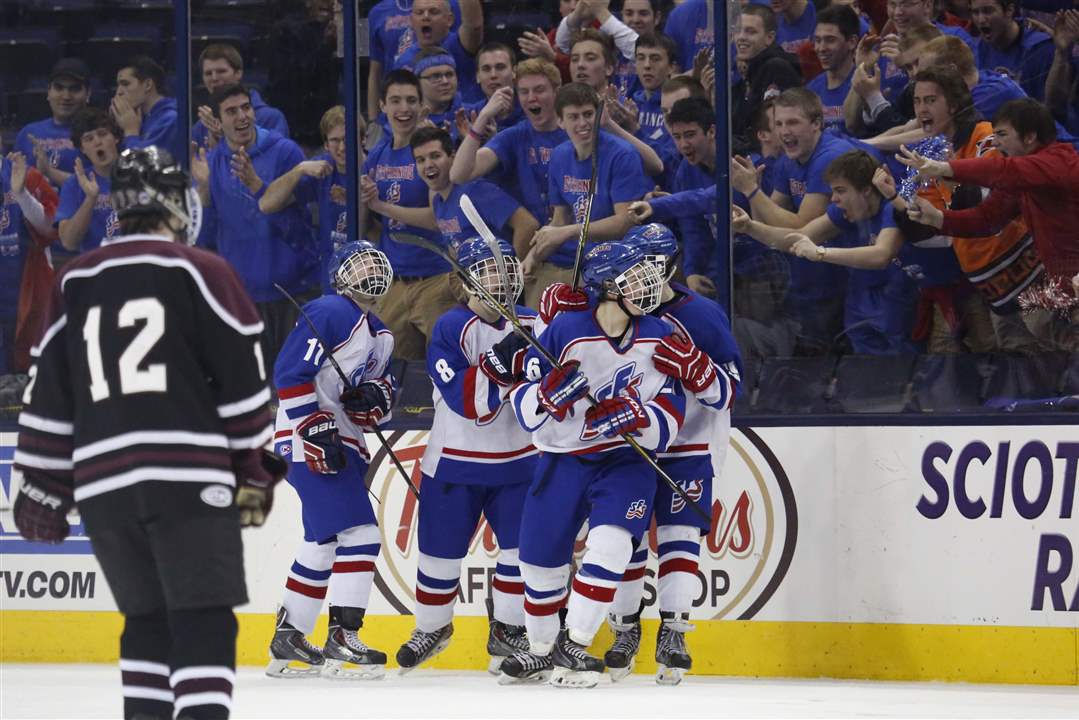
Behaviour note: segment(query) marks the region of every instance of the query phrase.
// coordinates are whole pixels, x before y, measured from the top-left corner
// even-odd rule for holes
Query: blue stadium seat
[[[83,43],[76,54],[82,57],[90,66],[95,76],[110,85],[114,84],[117,71],[132,57],[138,55],[146,55],[158,61],[162,60],[161,45],[161,33],[158,27],[150,24],[106,23],[95,27],[93,34]]]
[[[911,389],[911,380],[916,359],[915,355],[873,356],[849,355],[841,358],[836,369],[837,380],[834,399],[838,409],[846,413],[893,413],[902,412],[909,402]]]
[[[56,28],[21,27],[16,29],[0,29],[0,65],[4,70],[4,75],[12,77],[31,75],[46,72],[58,58],[59,37]]]
[[[833,387],[837,359],[833,356],[814,356],[810,357],[770,358],[765,360],[760,370],[758,387],[752,402],[752,413],[757,414],[773,414],[788,415],[826,413],[834,409],[830,401]]]
[[[195,61],[206,46],[216,43],[224,43],[232,45],[242,54],[246,57],[254,33],[251,25],[240,23],[215,23],[193,23],[191,30],[191,57]]]
[[[979,353],[924,355],[918,357],[913,372],[910,404],[908,409],[914,412],[939,413],[982,411],[988,381],[996,371],[992,355]]]
[[[51,116],[51,110],[47,102],[48,80],[46,76],[38,76],[28,80],[23,88],[16,90],[8,90],[5,94],[6,113],[12,117],[12,126],[17,129],[21,128],[26,124]]]

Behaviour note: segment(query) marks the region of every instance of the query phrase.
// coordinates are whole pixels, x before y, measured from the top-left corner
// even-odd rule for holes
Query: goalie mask
[[[669,281],[677,269],[677,262],[681,249],[676,237],[667,226],[659,223],[649,223],[633,228],[627,232],[623,239],[624,243],[641,248],[648,260],[654,264],[665,281]]]
[[[659,305],[664,279],[654,264],[648,260],[642,247],[619,242],[597,244],[584,257],[582,276],[587,286],[599,292],[602,300],[604,294],[615,295],[626,314],[636,315],[625,307],[624,302],[629,302],[644,314],[650,313]]]
[[[499,272],[498,264],[491,249],[483,239],[477,237],[462,241],[457,247],[456,258],[459,264],[503,307],[515,304],[523,289],[523,278],[518,260],[512,247],[507,241],[500,239],[496,240],[504,261],[509,287],[507,288]],[[485,299],[477,293],[466,283],[465,288],[467,292],[489,305]]]
[[[385,295],[388,291],[393,279],[393,270],[385,254],[369,242],[363,241],[353,241],[342,246],[333,253],[328,268],[328,283],[337,293],[351,297],[356,303],[371,302]]]
[[[140,149],[127,149],[121,152],[112,168],[110,198],[119,220],[140,215],[157,215],[177,234],[186,236],[187,244],[194,244],[201,226],[202,208],[197,192],[191,186],[189,174],[162,148],[150,146]]]

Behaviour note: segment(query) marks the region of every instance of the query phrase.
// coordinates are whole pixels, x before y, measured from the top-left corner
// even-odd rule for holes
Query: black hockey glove
[[[391,381],[383,378],[364,382],[344,390],[339,399],[349,419],[355,424],[362,427],[375,427],[389,412],[393,403],[394,388]]]
[[[298,425],[296,431],[302,443],[305,462],[312,471],[321,474],[334,474],[346,466],[346,458],[340,439],[335,419],[331,413],[324,411],[318,411],[304,418]]]
[[[60,543],[69,535],[70,527],[66,517],[74,505],[72,489],[42,475],[28,473],[24,472],[23,482],[13,507],[14,521],[19,532],[26,540],[54,544]]]
[[[265,449],[252,449],[232,453],[232,467],[237,483],[235,503],[239,510],[241,527],[261,526],[272,509],[274,486],[286,476],[288,468],[288,462]]]
[[[492,381],[500,386],[507,387],[512,385],[521,379],[524,374],[524,360],[529,346],[527,341],[516,332],[511,332],[482,354],[479,363],[480,371]]]

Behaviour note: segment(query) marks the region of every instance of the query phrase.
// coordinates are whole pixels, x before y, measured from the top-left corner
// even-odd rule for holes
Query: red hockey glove
[[[679,379],[685,388],[695,393],[699,393],[708,388],[716,379],[716,373],[710,358],[697,346],[692,341],[673,334],[664,337],[653,355],[653,362],[656,369],[669,376]]]
[[[595,406],[588,409],[585,415],[586,426],[591,430],[599,433],[608,438],[612,438],[624,434],[633,433],[650,425],[650,421],[640,400],[634,395],[611,398],[601,401]]]
[[[252,449],[231,453],[232,469],[237,481],[235,503],[239,510],[241,527],[261,526],[272,509],[274,486],[286,476],[289,464],[278,456],[264,449]]]
[[[305,462],[312,471],[321,474],[334,474],[345,467],[346,460],[334,417],[330,412],[319,411],[310,415],[300,422],[296,429],[302,443]]]
[[[516,332],[511,332],[481,355],[479,365],[480,371],[492,381],[501,386],[511,386],[522,378],[524,373],[524,362],[528,348],[528,342]]]
[[[393,403],[393,386],[391,382],[382,378],[364,382],[344,390],[339,399],[343,406],[348,417],[354,424],[364,427],[375,427],[389,412]]]
[[[579,370],[579,362],[574,360],[566,363],[560,368],[551,371],[541,379],[537,394],[538,400],[543,409],[557,421],[561,422],[572,407],[575,402],[586,395],[589,388],[587,379]]]
[[[544,324],[549,324],[558,313],[565,311],[575,312],[588,309],[589,296],[581,290],[576,290],[566,283],[552,283],[542,293],[539,305],[539,314]]]
[[[63,541],[69,534],[70,527],[66,517],[74,504],[72,489],[46,477],[24,471],[24,478],[19,493],[14,502],[13,513],[16,527],[21,535],[29,541],[57,544]]]

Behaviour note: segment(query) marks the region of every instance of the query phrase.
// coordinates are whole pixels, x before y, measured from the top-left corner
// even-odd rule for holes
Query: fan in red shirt
[[[988,236],[996,233],[1015,217],[1022,216],[1031,232],[1035,248],[1045,266],[1049,280],[1058,282],[1062,288],[1071,289],[1073,277],[1079,274],[1079,230],[1075,227],[1079,213],[1079,155],[1070,144],[1057,142],[1053,117],[1046,107],[1035,100],[1025,98],[1004,103],[993,119],[995,143],[1004,155],[943,162],[932,160],[903,148],[897,160],[917,169],[921,176],[948,178],[989,188],[991,192],[979,206],[965,210],[939,210],[919,200],[917,208],[912,207],[907,211],[912,220],[942,229],[943,234],[962,237]],[[1079,346],[1079,307],[1073,306],[1071,323],[1064,322],[1067,339],[1061,338],[1053,330],[1052,344],[1071,349]],[[1032,318],[1025,318],[1029,327]]]

